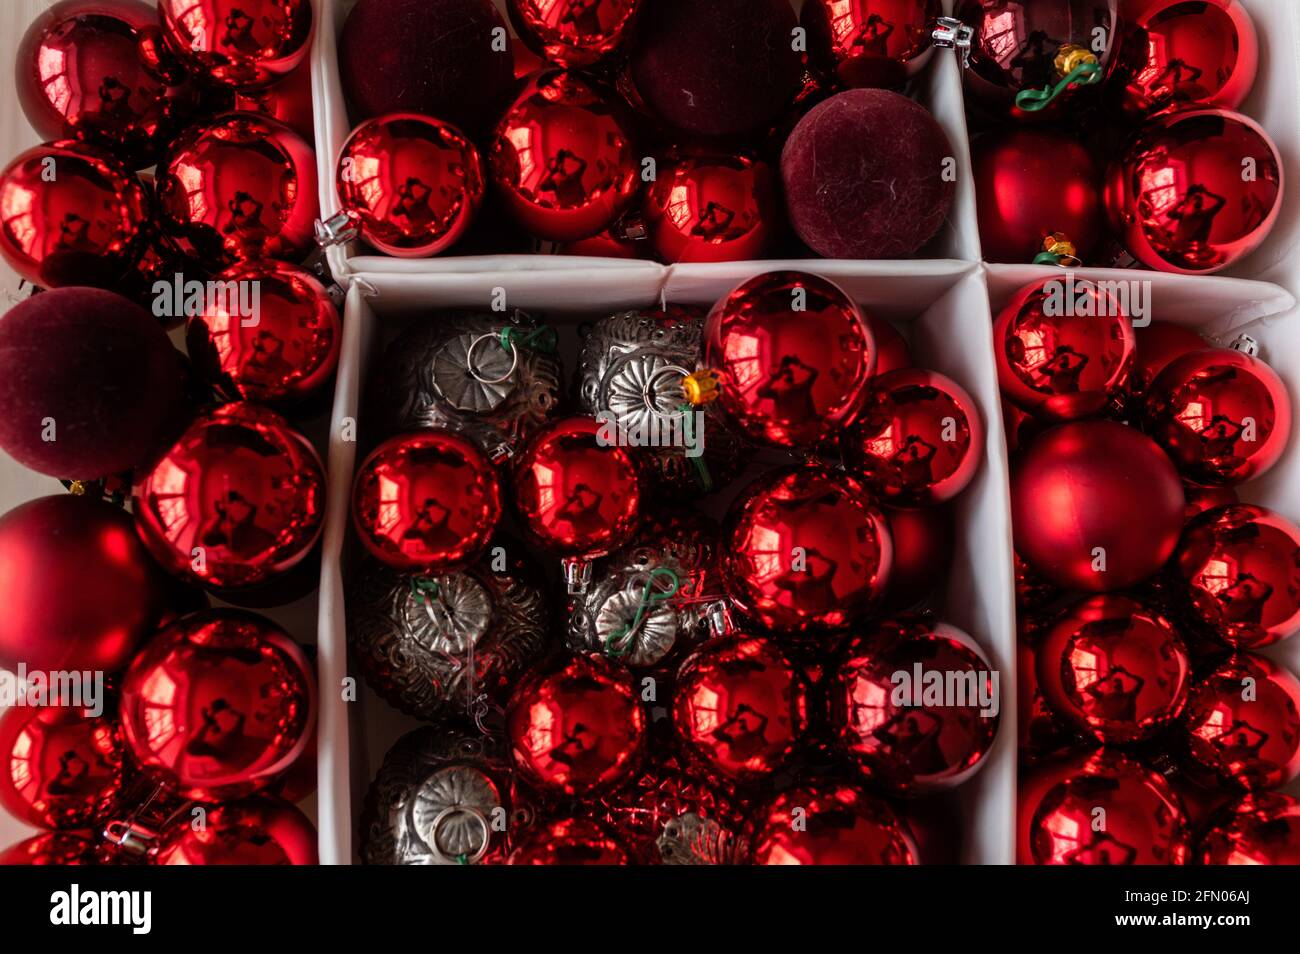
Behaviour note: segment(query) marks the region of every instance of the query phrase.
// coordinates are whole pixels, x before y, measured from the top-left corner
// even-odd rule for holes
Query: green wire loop
[[[1061,260],[1061,256],[1051,252],[1044,251],[1040,253],[1033,259],[1032,264],[1037,265],[1059,265]]]
[[[558,338],[554,329],[546,325],[542,325],[532,329],[526,329],[515,326],[505,326],[500,333],[500,344],[503,350],[508,352],[514,346],[532,349],[549,353],[555,351],[558,344]]]
[[[702,453],[698,456],[688,458],[694,466],[695,476],[703,491],[707,493],[712,491],[714,486],[708,466]],[[690,445],[694,443],[694,420],[693,413],[695,406],[689,402],[684,402],[678,406],[678,410],[683,416],[683,425],[686,444]]]
[[[1022,110],[1028,112],[1036,112],[1045,108],[1067,89],[1075,85],[1082,86],[1095,84],[1101,80],[1101,65],[1094,62],[1080,64],[1054,86],[1043,89],[1031,89],[1023,90],[1016,96],[1015,105]]]
[[[440,589],[437,581],[426,577],[415,576],[410,579],[410,587],[413,595],[421,599],[426,606],[433,602],[440,601]]]
[[[606,638],[604,648],[606,654],[615,657],[626,655],[632,648],[632,636],[642,623],[649,608],[656,603],[666,601],[676,595],[680,588],[680,579],[674,571],[666,567],[655,567],[649,571],[649,575],[642,590],[634,616],[631,622],[621,627]],[[669,580],[670,588],[665,590],[655,587],[656,578]]]

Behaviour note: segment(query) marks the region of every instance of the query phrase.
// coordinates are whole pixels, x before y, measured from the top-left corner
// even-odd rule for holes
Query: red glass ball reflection
[[[259,615],[236,610],[206,610],[182,618],[162,630],[136,658],[121,681],[121,720],[126,741],[138,764],[185,798],[218,800],[239,798],[270,786],[303,753],[314,722],[315,687],[309,663],[298,645],[277,626]]]
[[[1300,800],[1282,793],[1255,793],[1217,815],[1207,833],[1203,835],[1196,854],[1197,863],[1205,865],[1300,865]]]
[[[159,13],[165,38],[170,49],[194,73],[223,86],[242,88],[266,85],[291,72],[307,55],[313,30],[313,0],[159,0]]]
[[[636,864],[672,863],[678,856],[662,842],[666,835],[674,847],[683,847],[694,856],[714,857],[713,850],[734,846],[744,821],[739,805],[717,786],[718,778],[684,770],[676,758],[647,760],[649,764],[634,781],[602,797],[597,815],[630,851]],[[718,839],[702,845],[689,836],[693,816],[717,828]]]
[[[629,863],[627,851],[603,826],[593,820],[582,818],[569,818],[547,822],[524,834],[505,862],[511,865],[625,865]]]
[[[429,429],[395,436],[373,451],[358,469],[352,496],[352,515],[358,535],[365,548],[384,564],[404,571],[445,572],[467,565],[485,549],[500,518],[501,506],[496,472],[474,443],[449,431]]]
[[[25,840],[9,847],[0,853],[0,866],[37,865],[78,866],[99,864],[99,848],[95,842],[81,835],[68,832],[49,832]]]
[[[755,815],[751,837],[753,863],[760,865],[912,865],[918,863],[916,844],[905,824],[886,802],[855,787],[832,781],[816,781],[793,788],[762,807]],[[803,825],[794,824],[797,818],[803,821]]]
[[[262,797],[205,807],[205,824],[199,828],[192,824],[192,816],[187,812],[162,833],[158,846],[148,859],[151,865],[318,865],[317,833],[313,825],[297,808],[276,798]]]
[[[844,628],[873,608],[886,591],[893,563],[893,547],[884,516],[858,484],[845,475],[816,468],[790,468],[757,480],[734,501],[723,536],[723,571],[728,592],[739,607],[760,622],[764,628],[790,634]]]
[[[197,418],[156,464],[136,481],[133,508],[140,538],[164,567],[197,582],[221,588],[250,586],[271,579],[303,560],[321,533],[325,501],[325,473],[313,447],[278,414],[251,404],[236,402]]]
[[[945,579],[954,551],[954,535],[953,516],[948,508],[905,509],[886,507],[884,512],[893,547],[893,561],[882,610],[888,614],[912,608],[940,587]]]
[[[768,164],[745,156],[699,151],[671,154],[658,168],[654,182],[647,188],[642,204],[642,214],[654,252],[666,262],[717,262],[759,259],[778,233],[781,217],[776,176]]]
[[[468,231],[482,204],[485,188],[482,164],[476,147],[459,129],[443,121],[404,111],[370,119],[356,128],[342,147],[336,170],[336,187],[342,209],[355,219],[362,239],[385,254],[401,257],[424,257],[439,254],[452,246]]]
[[[1130,390],[1140,398],[1145,395],[1155,377],[1172,361],[1188,353],[1204,350],[1211,345],[1189,326],[1163,321],[1152,321],[1148,325],[1135,329],[1137,350],[1134,365],[1129,382]]]
[[[621,46],[629,35],[641,0],[509,0],[508,9],[511,20],[523,41],[550,61],[564,67],[586,67],[604,59]]]
[[[802,24],[808,32],[809,49],[815,62],[833,75],[845,87],[869,87],[898,88],[924,67],[932,51],[931,36],[934,21],[942,12],[940,0],[809,0],[802,8]]]
[[[876,361],[873,374],[880,376],[896,370],[913,367],[913,361],[911,351],[907,341],[894,325],[873,313],[866,313],[864,316],[876,347]]]

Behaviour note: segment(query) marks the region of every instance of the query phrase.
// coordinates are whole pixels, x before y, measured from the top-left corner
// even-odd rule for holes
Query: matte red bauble
[[[1151,321],[1147,326],[1135,328],[1136,350],[1135,362],[1129,379],[1130,390],[1140,399],[1145,396],[1153,380],[1173,360],[1191,352],[1202,351],[1212,346],[1189,326],[1163,321]]]
[[[639,183],[639,162],[626,118],[602,88],[578,73],[548,71],[530,80],[499,122],[492,137],[488,153],[490,172],[507,210],[522,227],[535,236],[556,241],[569,241],[590,237],[608,227],[632,201]]]
[[[984,452],[984,430],[975,402],[959,384],[936,372],[916,367],[874,377],[869,395],[842,443],[849,471],[883,502],[895,506],[928,506],[952,499],[968,485],[979,468]]]
[[[210,801],[239,798],[270,786],[297,759],[306,746],[315,718],[315,685],[310,665],[301,649],[285,632],[264,617],[236,609],[205,610],[182,618],[160,631],[136,658],[122,679],[120,713],[126,742],[139,766],[183,797]]]
[[[439,254],[454,245],[469,229],[483,201],[485,186],[478,149],[456,127],[437,119],[410,112],[386,114],[357,126],[342,147],[336,169],[336,188],[342,210],[363,240],[385,254],[401,257],[424,257]]]
[[[1183,720],[1187,735],[1187,753],[1193,763],[1214,773],[1218,778],[1251,791],[1281,787],[1300,775],[1300,681],[1289,671],[1266,657],[1240,652],[1203,677],[1193,688]]]
[[[901,617],[885,622],[850,644],[846,659],[837,670],[831,690],[831,723],[844,747],[870,780],[901,793],[922,793],[955,788],[976,772],[994,742],[999,722],[998,684],[985,654],[970,636],[953,626],[916,617]],[[950,697],[945,687],[953,682],[966,688],[962,697]]]
[[[193,73],[221,86],[243,88],[263,86],[289,74],[307,56],[313,32],[313,0],[159,0],[159,12],[164,36],[171,51]]]
[[[1067,240],[1074,246],[1076,258],[1087,264],[1105,232],[1105,215],[1102,204],[1102,174],[1088,150],[1070,135],[1049,129],[1022,128],[985,134],[972,142],[972,160],[980,239],[984,259],[994,262],[1029,263],[1044,250],[1044,240],[1052,235]]]
[[[199,314],[192,315],[187,325],[187,349],[194,368],[203,380],[233,400],[246,400],[268,403],[300,401],[319,392],[328,383],[338,363],[342,338],[339,314],[325,287],[309,272],[284,262],[266,261],[242,263],[218,275],[216,280],[237,291],[235,295],[208,295]]]
[[[1157,612],[1127,597],[1100,594],[1073,605],[1045,629],[1036,650],[1036,678],[1045,701],[1059,717],[1104,743],[1132,743],[1151,737],[1177,719],[1186,703],[1191,677],[1191,660],[1173,625]]]
[[[1061,587],[1092,592],[1112,591],[1136,584],[1154,574],[1172,554],[1182,531],[1185,500],[1181,482],[1172,464],[1156,444],[1136,430],[1110,421],[1086,421],[1061,425],[1042,434],[1013,461],[1010,487],[1015,548],[1032,570]]]
[[[160,842],[149,858],[149,865],[318,865],[317,833],[311,822],[295,806],[276,798],[262,796],[256,798],[204,807],[204,825],[196,826],[191,812],[186,812],[161,834]]]
[[[288,127],[272,119],[245,112],[233,112],[191,127],[172,143],[157,172],[158,223],[184,253],[203,260],[210,267],[227,267],[243,260],[261,258],[300,259],[314,246],[314,225],[318,212],[316,165],[312,147]]]
[[[826,780],[807,783],[787,791],[761,808],[754,817],[751,836],[751,861],[759,865],[911,865],[919,863],[916,845],[905,824],[886,802],[857,788],[841,782]]]
[[[172,572],[217,588],[244,587],[266,582],[304,559],[322,532],[326,475],[314,448],[278,414],[251,404],[236,402],[197,418],[155,465],[136,480],[133,508],[140,537],[163,565]]]
[[[74,141],[66,140],[33,147],[19,154],[0,173],[0,254],[21,278],[45,288],[75,285],[109,287],[124,275],[145,244],[148,201],[142,182],[109,153]]]
[[[1205,349],[1180,356],[1167,364],[1147,389],[1142,428],[1160,444],[1189,482],[1210,486],[1235,485],[1262,475],[1279,460],[1290,439],[1292,420],[1291,402],[1286,386],[1274,370],[1258,358],[1234,349]]]
[[[538,671],[518,685],[506,711],[506,729],[516,766],[528,781],[549,792],[579,795],[623,782],[637,769],[646,730],[644,716],[630,675],[623,669],[598,657],[574,656],[557,667]]]
[[[1193,614],[1228,644],[1239,649],[1254,649],[1274,643],[1300,630],[1300,528],[1272,510],[1253,505],[1237,504],[1208,511],[1190,521],[1171,564]]]
[[[600,439],[602,425],[592,418],[574,417],[554,422],[536,433],[523,450],[515,467],[513,486],[516,510],[524,522],[524,532],[539,546],[565,559],[605,555],[628,540],[636,528],[642,497],[641,479],[636,463],[627,449]]]
[[[1020,783],[1017,828],[1017,863],[1040,865],[1181,865],[1187,862],[1190,837],[1186,814],[1179,798],[1162,775],[1123,755],[1105,749],[1041,767]]]
[[[1255,81],[1259,58],[1258,40],[1252,20],[1239,0],[1211,0],[1189,4],[1186,0],[1138,0],[1125,6],[1115,71],[1108,84],[1120,106],[1132,119],[1142,119],[1156,113],[1192,107],[1238,108]]]
[[[689,754],[707,770],[738,781],[751,782],[771,776],[791,755],[807,726],[808,686],[801,672],[792,666],[770,641],[762,638],[742,635],[710,641],[688,657],[677,674],[673,714],[675,731]]]
[[[887,614],[912,608],[930,595],[946,577],[954,549],[954,532],[952,515],[947,508],[904,509],[885,507],[884,511],[888,530],[893,546],[893,561],[887,588],[881,608]]]
[[[508,0],[508,11],[512,22],[523,41],[550,61],[564,67],[586,67],[603,60],[623,45],[633,25],[641,0]]]
[[[368,551],[386,565],[399,570],[440,573],[458,569],[473,561],[486,547],[500,519],[501,507],[497,476],[486,456],[471,441],[447,430],[427,429],[394,436],[374,450],[358,468],[352,494],[352,516],[359,539]]]
[[[520,839],[506,861],[510,865],[625,865],[629,863],[628,853],[615,837],[596,821],[579,817],[545,822],[526,832]]]
[[[935,20],[942,12],[941,0],[850,0],[846,3],[835,0],[811,0],[802,6],[801,21],[808,34],[809,51],[816,65],[832,75],[845,87],[879,87],[899,89],[927,63],[932,52],[931,35]]]
[[[769,474],[750,485],[733,503],[722,538],[722,563],[727,590],[737,605],[765,628],[788,634],[843,629],[871,610],[886,592],[893,564],[893,547],[884,515],[855,481],[843,474],[811,467],[796,467]]]
[[[761,274],[740,284],[714,306],[705,324],[705,362],[719,377],[719,404],[730,420],[754,440],[781,447],[811,447],[838,432],[862,408],[875,365],[875,343],[861,311],[842,289],[823,278],[805,272],[777,271]]]
[[[742,155],[695,150],[671,153],[659,167],[643,198],[641,212],[654,253],[667,262],[720,262],[759,259],[779,233],[781,214],[776,175],[768,164]]]
[[[1070,420],[1098,413],[1120,394],[1134,363],[1136,347],[1133,326],[1121,303],[1109,291],[1086,279],[1075,281],[1069,272],[1066,277],[1041,280],[1022,288],[999,313],[994,324],[994,349],[1002,395],[1027,412],[1046,420]]]
[[[51,672],[65,670],[114,672],[125,665],[139,642],[152,631],[164,609],[168,582],[139,543],[128,514],[101,500],[64,494],[30,500],[0,517],[0,651],[0,667],[13,671],[22,663],[31,671]]]
[[[263,114],[285,124],[309,142],[314,140],[314,117],[311,84],[311,62],[306,59],[287,76],[266,87],[253,89],[240,89],[233,98],[233,110]]]
[[[1227,267],[1259,247],[1276,223],[1283,199],[1283,167],[1277,149],[1263,128],[1250,118],[1223,109],[1196,109],[1159,116],[1147,123],[1106,172],[1105,202],[1113,230],[1129,253],[1141,263],[1159,271],[1189,274],[1210,274]]]
[[[1300,865],[1300,800],[1282,793],[1255,793],[1217,815],[1199,843],[1195,857],[1197,863],[1205,865]]]

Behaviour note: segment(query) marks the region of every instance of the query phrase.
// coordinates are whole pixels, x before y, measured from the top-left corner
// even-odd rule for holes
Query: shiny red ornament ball
[[[682,665],[676,678],[673,717],[675,730],[689,755],[709,771],[743,783],[769,778],[793,753],[807,727],[809,687],[802,673],[791,664],[767,638],[739,635],[713,640],[696,650]]]
[[[1209,343],[1190,327],[1166,321],[1152,321],[1144,327],[1135,328],[1136,348],[1135,362],[1129,379],[1129,388],[1139,400],[1144,397],[1155,377],[1172,361],[1186,354],[1204,350],[1210,347]]]
[[[459,569],[475,559],[488,544],[502,515],[497,476],[490,462],[473,442],[448,430],[426,429],[395,436],[382,444],[363,461],[357,472],[352,495],[352,516],[358,536],[365,548],[384,564],[399,570],[440,573]]]
[[[1223,641],[1237,649],[1254,649],[1277,642],[1300,630],[1300,527],[1271,510],[1254,505],[1236,504],[1207,511],[1189,522],[1170,566],[1194,617],[1211,628]]]
[[[605,90],[581,74],[550,70],[531,78],[497,125],[488,148],[489,171],[508,212],[529,234],[555,241],[571,241],[596,235],[612,223],[632,203],[639,185],[639,162],[626,116]]]
[[[878,87],[899,89],[928,62],[933,49],[931,39],[935,19],[943,12],[940,0],[850,0],[846,3],[835,0],[811,0],[802,7],[801,22],[808,33],[809,51],[814,62],[846,87]]]
[[[783,793],[759,809],[754,817],[750,838],[752,863],[760,865],[913,865],[919,863],[916,843],[906,825],[886,802],[851,785],[831,780],[818,780],[802,784]]]
[[[1131,599],[1107,594],[1091,597],[1073,605],[1047,627],[1038,641],[1036,653],[1036,680],[1046,702],[1059,717],[1106,744],[1132,743],[1150,738],[1174,722],[1185,707],[1191,682],[1191,659],[1175,627],[1158,612]]]
[[[186,812],[161,833],[159,843],[149,856],[148,863],[152,865],[318,865],[317,832],[311,822],[294,806],[277,798],[260,796],[255,798],[204,807],[204,824],[196,827],[192,814]]]
[[[782,219],[776,175],[767,163],[743,155],[700,150],[671,153],[658,167],[642,201],[641,214],[654,252],[666,262],[721,262],[760,259],[778,235]]]
[[[944,580],[954,552],[954,530],[952,513],[946,508],[905,509],[886,507],[884,511],[888,530],[893,546],[893,564],[881,609],[888,614],[910,609],[928,597]]]
[[[907,341],[892,323],[867,311],[864,315],[876,348],[876,361],[873,374],[880,376],[896,370],[913,367],[913,361],[911,351]]]
[[[184,253],[204,261],[209,268],[227,267],[241,261],[260,258],[301,259],[314,247],[314,224],[318,214],[316,165],[313,149],[300,135],[276,120],[246,112],[230,112],[191,127],[172,142],[157,170],[157,214],[160,227]]]
[[[263,86],[289,74],[307,56],[313,32],[313,0],[160,0],[158,5],[164,37],[170,50],[190,71],[210,82],[239,89]]]
[[[220,609],[198,612],[182,618],[160,631],[136,658],[122,679],[120,712],[125,740],[138,765],[184,798],[221,801],[245,796],[268,787],[302,754],[314,724],[316,691],[311,667],[301,649],[283,630],[263,617],[240,610]]]
[[[141,546],[127,513],[101,500],[64,494],[30,500],[0,517],[0,653],[0,666],[12,671],[22,664],[30,671],[52,672],[66,670],[114,672],[126,665],[137,645],[153,630],[165,606],[168,581]]]
[[[342,334],[338,311],[323,285],[310,273],[289,263],[266,261],[241,263],[218,275],[216,281],[233,293],[205,294],[201,309],[188,320],[186,342],[192,365],[203,380],[233,400],[247,400],[265,403],[297,402],[316,394],[328,383],[338,364]]]
[[[1282,205],[1284,181],[1282,161],[1269,135],[1253,119],[1222,109],[1195,109],[1176,112],[1151,119],[1108,169],[1104,199],[1113,230],[1129,253],[1142,264],[1159,271],[1188,274],[1209,274],[1222,270],[1256,249],[1274,228]]]
[[[508,865],[625,865],[629,863],[628,851],[599,823],[590,819],[578,817],[560,819],[543,823],[525,833],[507,858]]]
[[[723,533],[722,558],[726,588],[735,603],[767,629],[787,634],[843,629],[874,608],[887,590],[893,563],[893,547],[885,517],[861,486],[848,476],[814,467],[796,467],[775,472],[753,483],[734,501]]]
[[[915,368],[896,371],[874,378],[865,404],[842,442],[849,471],[883,502],[896,507],[930,506],[952,499],[970,483],[983,460],[984,432],[977,406],[971,397],[957,382],[930,370]]]
[[[574,656],[558,666],[536,672],[517,687],[506,711],[506,730],[516,766],[526,779],[547,792],[581,795],[627,781],[638,766],[646,731],[644,715],[630,675],[624,670],[598,657]]]
[[[728,418],[754,440],[780,447],[810,447],[837,433],[862,408],[875,365],[876,345],[862,312],[843,290],[826,279],[804,272],[777,271],[761,274],[740,284],[714,306],[705,324],[705,361],[718,377],[719,404]]]
[[[1136,347],[1133,326],[1121,302],[1108,290],[1088,279],[1074,280],[1072,272],[1061,276],[1038,281],[1022,288],[996,316],[993,333],[998,379],[1003,396],[1025,411],[1045,420],[1071,420],[1098,413],[1120,394],[1134,365]]]
[[[523,41],[550,61],[564,67],[576,68],[590,66],[608,57],[624,45],[634,24],[642,0],[508,0],[508,11],[512,22]]]
[[[232,109],[261,114],[285,124],[308,142],[312,142],[314,138],[314,118],[311,83],[311,64],[309,59],[305,59],[285,77],[266,87],[237,90],[233,98]]]
[[[1239,503],[1239,498],[1235,489],[1231,487],[1201,487],[1194,485],[1188,484],[1184,487],[1186,500],[1185,516],[1188,521],[1204,512],[1221,507]]]
[[[325,472],[313,447],[279,415],[251,403],[228,404],[197,418],[151,469],[139,476],[135,485],[133,508],[140,538],[164,567],[177,574],[216,588],[239,588],[266,582],[304,560],[319,536],[324,522]]]
[[[1290,439],[1292,422],[1291,400],[1285,384],[1274,370],[1254,355],[1231,349],[1209,348],[1180,356],[1167,364],[1147,389],[1142,428],[1162,446],[1189,482],[1212,486],[1235,485],[1264,474],[1279,460]]]
[[[1268,658],[1249,653],[1236,653],[1194,685],[1183,717],[1189,760],[1228,783],[1252,791],[1281,787],[1300,775],[1300,679]]]
[[[46,832],[10,846],[0,853],[0,866],[50,865],[65,866],[83,866],[100,864],[99,845],[82,834],[67,832]]]
[[[1031,570],[1058,586],[1089,592],[1112,591],[1133,585],[1155,574],[1175,550],[1183,525],[1185,499],[1181,481],[1172,463],[1155,443],[1137,430],[1110,421],[1083,421],[1060,425],[1040,435],[1013,461],[1010,487],[1015,548]]]
[[[482,163],[476,146],[457,128],[441,120],[414,113],[388,113],[361,123],[343,145],[336,168],[336,188],[342,210],[364,241],[385,254],[401,257],[424,257],[439,254],[454,245],[469,229],[482,205],[485,189]]]
[[[515,466],[513,486],[515,507],[524,524],[524,533],[539,546],[565,559],[602,556],[629,540],[638,522],[643,493],[640,472],[629,450],[609,441],[605,426],[593,418],[573,417],[553,422],[535,434],[522,451]]]
[[[1300,865],[1300,800],[1288,795],[1268,792],[1249,795],[1215,817],[1209,829],[1202,837],[1195,855],[1196,862],[1203,865]]]
[[[732,863],[739,848],[739,837],[744,821],[741,805],[719,787],[717,778],[684,769],[677,758],[652,758],[646,760],[648,765],[634,781],[603,797],[596,815],[627,848],[636,864],[719,863]]]

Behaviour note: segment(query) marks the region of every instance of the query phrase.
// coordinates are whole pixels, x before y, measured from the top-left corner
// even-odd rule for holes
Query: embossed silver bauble
[[[637,310],[617,313],[601,319],[584,328],[576,386],[578,403],[584,412],[610,422],[629,444],[645,448],[644,458],[653,461],[661,485],[675,491],[699,494],[723,486],[742,470],[748,458],[748,446],[728,425],[713,404],[697,407],[687,404],[682,388],[684,378],[696,370],[700,356],[705,310],[671,305],[666,310]]]
[[[487,313],[440,312],[406,329],[388,345],[372,378],[368,424],[376,429],[368,436],[378,441],[397,432],[422,427],[446,427],[476,441],[494,461],[510,455],[527,437],[556,411],[560,397],[562,367],[554,348],[554,330],[530,323],[526,317]]]
[[[547,613],[542,591],[528,579],[521,561],[509,559],[500,547],[493,546],[474,564],[461,572],[425,576],[401,573],[366,559],[350,586],[347,602],[348,638],[354,656],[369,685],[390,704],[413,717],[429,719],[460,713],[481,721],[522,673],[543,654],[547,646]]]

